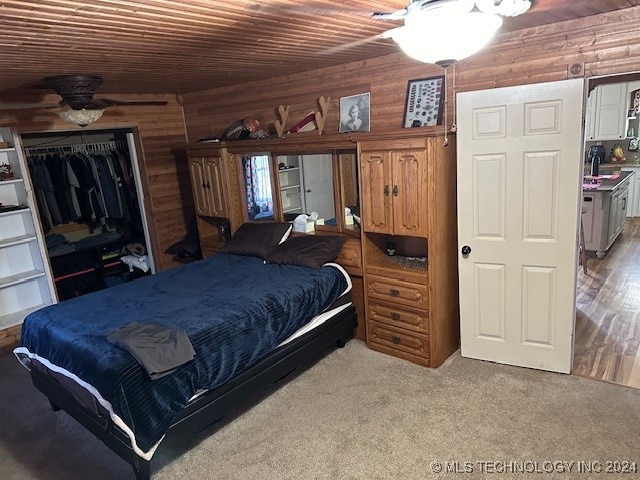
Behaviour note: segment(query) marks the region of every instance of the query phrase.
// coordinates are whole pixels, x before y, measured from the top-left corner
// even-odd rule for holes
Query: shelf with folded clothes
[[[149,269],[134,269],[129,265],[131,258],[139,259],[130,252],[136,245],[140,247],[139,238],[133,235],[111,234],[100,234],[83,238],[75,242],[69,242],[63,234],[51,234],[46,237],[55,282],[60,301],[130,281],[145,275],[150,274]],[[145,254],[144,250],[137,253]]]

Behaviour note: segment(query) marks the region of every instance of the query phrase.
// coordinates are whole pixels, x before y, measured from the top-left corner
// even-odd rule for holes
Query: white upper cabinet
[[[585,129],[587,140],[618,140],[626,137],[626,123],[628,106],[627,93],[627,83],[619,83],[615,84],[598,85],[591,93],[588,100],[585,122]]]

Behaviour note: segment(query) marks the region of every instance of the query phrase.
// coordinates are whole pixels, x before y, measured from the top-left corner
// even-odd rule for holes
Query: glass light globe
[[[447,66],[454,62],[468,57],[477,52],[487,44],[502,24],[502,20],[499,16],[475,11],[463,13],[444,10],[434,11],[427,15],[417,15],[407,22],[405,26],[391,30],[389,34],[399,45],[406,54],[419,61]]]

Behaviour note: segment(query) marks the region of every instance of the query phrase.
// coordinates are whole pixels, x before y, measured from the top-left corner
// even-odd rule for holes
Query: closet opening
[[[144,207],[142,187],[133,128],[65,132],[63,131],[22,134],[22,140],[45,240],[58,300],[62,301],[95,291],[121,284],[155,273],[155,269]]]

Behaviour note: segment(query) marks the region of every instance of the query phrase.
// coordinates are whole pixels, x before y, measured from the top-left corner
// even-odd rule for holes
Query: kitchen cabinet
[[[399,149],[395,150],[376,150],[379,145],[362,143],[360,153],[361,176],[362,180],[361,199],[362,229],[366,232],[374,232],[401,235],[426,236],[427,228],[427,166],[428,162],[426,150]]]
[[[13,173],[12,178],[0,178],[0,331],[19,326],[27,315],[33,311],[56,302],[56,296],[34,196],[26,162],[22,150],[20,138],[14,131],[8,128],[0,128],[0,141],[8,143],[8,147],[0,149],[0,165],[9,165]]]
[[[627,88],[627,83],[610,84],[600,85],[593,90],[589,96],[585,120],[585,131],[587,136],[587,140],[619,140],[626,137],[627,114],[628,109]]]
[[[457,222],[456,211],[455,138],[445,147],[440,136],[412,137],[417,134],[413,131],[405,134],[406,138],[374,136],[359,142],[360,186],[366,329],[367,345],[372,349],[425,366],[437,367],[459,347],[458,283],[457,276]]]
[[[588,97],[586,102],[585,119],[585,138],[588,140],[595,140],[595,130],[596,108],[596,101],[597,89],[594,89]]]
[[[629,172],[633,174],[630,178],[629,184],[628,201],[626,212],[626,217],[635,217],[640,216],[640,185],[639,181],[640,177],[640,166],[636,167],[624,167],[620,170],[624,172]]]
[[[598,258],[603,258],[622,230],[626,216],[626,211],[629,206],[628,198],[630,182],[634,179],[628,172],[622,172],[618,179],[610,181],[602,187],[595,190],[583,191],[583,205],[586,210],[582,217],[585,243],[586,250],[595,251]]]
[[[630,210],[632,210],[634,217],[640,217],[640,169],[635,172],[633,183],[634,187],[634,196],[630,200],[630,206],[631,204]]]

